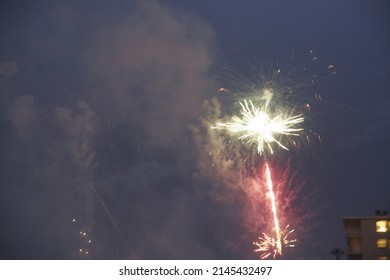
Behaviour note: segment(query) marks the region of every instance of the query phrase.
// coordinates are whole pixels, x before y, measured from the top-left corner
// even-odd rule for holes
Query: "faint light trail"
[[[135,259],[137,259],[137,257],[135,253],[131,247],[130,246],[126,239],[119,229],[119,228],[113,217],[110,212],[106,206],[104,202],[97,192],[93,185],[89,183],[88,185],[92,191],[93,192],[103,208],[110,219],[112,223],[118,234],[122,240],[124,242],[130,253],[133,257]]]

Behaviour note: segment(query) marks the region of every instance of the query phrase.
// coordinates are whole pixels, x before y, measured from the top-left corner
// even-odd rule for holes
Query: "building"
[[[347,247],[346,254],[347,258],[352,260],[361,259],[369,260],[370,259],[379,259],[390,260],[390,217],[387,213],[387,211],[376,211],[374,217],[347,217],[342,219],[344,228]]]

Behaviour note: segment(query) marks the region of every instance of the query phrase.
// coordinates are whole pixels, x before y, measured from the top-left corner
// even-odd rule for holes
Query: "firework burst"
[[[304,122],[303,114],[291,115],[286,112],[271,112],[268,107],[272,95],[269,90],[264,90],[264,96],[268,96],[262,107],[255,106],[251,100],[244,100],[243,102],[239,102],[241,109],[241,117],[235,117],[232,121],[224,123],[222,122],[218,123],[212,128],[226,130],[233,135],[237,135],[239,140],[248,146],[257,145],[257,152],[261,155],[265,153],[266,149],[273,155],[274,151],[272,147],[274,143],[283,149],[288,150],[282,139],[285,136],[299,136],[299,133],[304,129],[296,126]]]
[[[280,232],[280,241],[264,233],[259,237],[258,236],[258,241],[252,242],[256,247],[255,252],[261,252],[261,259],[265,259],[269,257],[275,258],[277,255],[282,253],[282,247],[295,247],[296,239],[290,239],[290,235],[294,232],[294,229],[289,229],[288,225],[285,229]]]
[[[304,117],[302,113],[297,113],[296,108],[292,108],[278,104],[273,98],[274,92],[268,88],[257,92],[261,94],[250,99],[245,99],[238,103],[240,109],[238,116],[232,117],[230,121],[224,122],[216,122],[212,129],[227,131],[229,138],[237,139],[239,144],[249,148],[253,148],[257,151],[252,156],[258,155],[264,159],[264,183],[258,185],[262,192],[266,194],[267,199],[266,203],[272,216],[272,228],[271,233],[267,233],[263,232],[256,242],[252,242],[255,246],[255,252],[261,252],[261,258],[275,257],[282,254],[284,247],[293,247],[296,240],[290,237],[295,230],[280,225],[279,216],[283,216],[278,206],[278,198],[275,193],[271,170],[267,159],[267,155],[273,155],[276,151],[275,147],[285,150],[289,150],[289,144],[294,142],[292,138],[300,136],[304,130],[302,127],[304,121]]]

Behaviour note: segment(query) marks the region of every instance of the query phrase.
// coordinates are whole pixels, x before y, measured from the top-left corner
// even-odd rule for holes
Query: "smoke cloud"
[[[41,2],[30,8],[33,12],[27,15],[20,14],[13,26],[9,28],[5,38],[23,50],[19,52],[3,44],[0,49],[7,61],[0,64],[2,100],[1,129],[5,136],[1,141],[2,165],[2,228],[7,228],[2,234],[2,258],[32,259],[101,258],[134,258],[125,245],[126,241],[138,258],[213,258],[222,256],[214,242],[216,237],[206,238],[214,221],[210,214],[213,208],[205,183],[201,186],[195,184],[192,177],[197,168],[197,155],[190,126],[198,121],[204,100],[214,93],[216,88],[210,74],[215,49],[213,30],[204,22],[195,16],[171,10],[155,1],[132,1],[115,5],[98,4],[93,10],[81,4],[56,1],[51,3]],[[97,195],[103,200],[102,206]],[[109,216],[114,218],[115,226]]]
[[[222,118],[222,102],[216,94],[218,86],[213,74],[216,58],[215,35],[211,27],[197,16],[172,10],[156,1],[123,1],[116,4],[98,3],[92,8],[86,4],[52,1],[24,7],[32,13],[18,15],[5,34],[9,45],[1,44],[0,52],[6,59],[0,63],[1,91],[1,129],[4,136],[1,140],[1,170],[2,227],[6,229],[3,233],[1,257],[21,259],[72,259],[76,258],[115,259],[123,258],[156,259],[195,259],[254,258],[252,243],[269,226],[265,194],[254,180],[254,164],[238,149],[227,150],[226,137],[209,128]],[[287,200],[284,208],[291,207]]]

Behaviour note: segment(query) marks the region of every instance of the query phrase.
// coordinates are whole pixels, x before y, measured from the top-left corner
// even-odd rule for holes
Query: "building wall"
[[[377,240],[381,238],[387,238],[387,243],[390,238],[389,231],[385,233],[376,233],[376,223],[377,219],[363,219],[361,222],[362,244],[362,259],[376,259],[380,256],[390,256],[390,252],[388,244],[387,245],[386,248],[377,248]]]
[[[390,216],[382,216],[384,217],[352,218],[344,218],[343,221],[347,246],[347,258],[350,259],[390,259]],[[377,221],[385,221],[385,227],[378,228]],[[378,244],[384,247],[385,248],[378,248]]]

